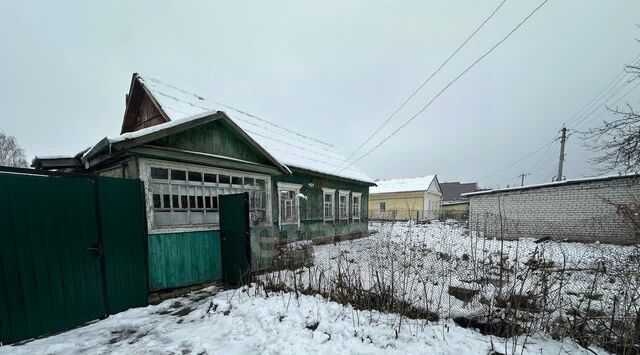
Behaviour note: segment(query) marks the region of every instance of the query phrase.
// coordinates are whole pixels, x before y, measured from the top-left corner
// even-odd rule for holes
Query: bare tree
[[[599,169],[603,171],[621,170],[625,172],[636,172],[640,167],[640,113],[628,103],[625,108],[614,107],[616,108],[607,107],[613,114],[613,118],[605,121],[598,127],[588,129],[583,135],[587,142],[587,146],[599,154],[591,159],[593,164]],[[631,80],[640,80],[640,67],[629,65],[626,70],[634,75]]]
[[[25,155],[24,150],[19,146],[15,137],[6,134],[0,131],[0,166],[21,167],[27,167],[28,165]]]

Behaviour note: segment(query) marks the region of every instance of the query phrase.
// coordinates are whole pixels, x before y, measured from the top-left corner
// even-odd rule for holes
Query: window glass
[[[156,167],[151,167],[151,189],[149,198],[152,202],[154,210],[153,224],[160,227],[167,226],[197,225],[202,224],[215,224],[219,222],[218,210],[219,206],[218,195],[246,192],[249,192],[250,216],[252,223],[263,223],[267,221],[267,180],[243,175],[239,173],[233,175],[212,173],[200,171],[190,171],[186,169],[171,169]],[[287,220],[295,224],[299,217],[297,191],[293,190],[284,192],[285,203],[282,211]]]
[[[347,201],[348,195],[340,194],[339,197],[339,214],[341,219],[345,219],[348,218],[348,208]]]
[[[360,219],[360,196],[353,196],[352,216],[353,219]]]
[[[280,224],[290,224],[298,222],[298,206],[297,204],[298,200],[296,196],[297,190],[281,189],[279,195],[280,193]]]
[[[323,196],[324,202],[324,220],[334,220],[334,194],[331,192],[324,192],[324,198]]]
[[[211,199],[211,203],[212,209],[217,210],[218,208],[218,197],[216,196],[212,196]]]
[[[202,180],[202,173],[198,172],[189,171],[188,174],[188,178],[190,182],[201,182]]]
[[[205,173],[204,176],[204,182],[207,183],[216,183],[217,181],[217,176],[218,175],[214,174]]]
[[[168,178],[168,169],[162,168],[151,168],[151,177],[152,179],[156,179],[167,180]]]
[[[153,204],[154,208],[161,208],[161,195],[159,194],[154,193],[153,196]]]
[[[185,181],[186,176],[186,172],[182,170],[176,170],[172,169],[171,172],[171,180],[181,181]]]

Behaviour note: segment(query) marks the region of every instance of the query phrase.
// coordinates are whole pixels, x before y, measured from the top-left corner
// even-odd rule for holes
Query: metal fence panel
[[[142,182],[138,180],[98,177],[97,184],[99,199],[100,222],[102,230],[102,245],[104,255],[108,313],[112,314],[134,307],[146,306],[148,301],[148,290],[146,218],[144,208],[143,192]]]
[[[146,305],[148,292],[146,221],[141,184],[139,180],[114,179],[75,174],[48,173],[26,169],[0,168],[0,343],[10,343],[68,329],[98,318],[133,307]]]
[[[86,249],[96,242],[97,230],[92,181],[88,179],[74,178],[72,182],[66,178],[8,174],[0,174],[0,263],[0,293],[4,302],[0,302],[0,342],[13,342],[47,333],[58,331],[101,317],[104,313],[100,266],[100,260]]]

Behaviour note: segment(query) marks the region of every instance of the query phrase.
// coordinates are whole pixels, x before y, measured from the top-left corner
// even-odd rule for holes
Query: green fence
[[[147,253],[146,228],[141,181],[55,173],[44,173],[27,169],[0,168],[0,343],[10,343],[67,329],[127,308],[146,305],[148,289],[146,258]]]

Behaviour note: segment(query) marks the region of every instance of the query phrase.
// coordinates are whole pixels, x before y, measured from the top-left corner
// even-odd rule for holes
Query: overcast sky
[[[108,135],[118,135],[132,73],[136,71],[247,111],[333,145],[346,154],[356,148],[490,14],[500,1],[370,1],[208,2],[114,1],[40,2],[3,0],[0,4],[0,130],[15,136],[31,158],[35,155],[72,154]],[[551,0],[523,27],[444,93],[429,109],[356,165],[374,178],[408,177],[436,173],[441,181],[478,181],[482,186],[516,184],[520,172],[532,173],[527,182],[547,182],[557,165],[558,147],[557,143],[506,169],[502,169],[551,141],[563,124],[614,78],[639,52],[640,0]],[[508,0],[498,13],[425,89],[373,141],[374,145],[426,104],[439,90],[523,19],[540,1]],[[567,142],[566,176],[572,178],[593,175],[588,152],[575,134]],[[639,103],[640,88],[619,102]],[[609,114],[597,112],[585,122],[592,125]]]

